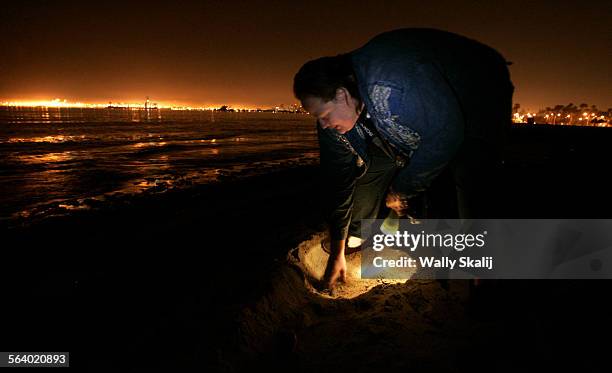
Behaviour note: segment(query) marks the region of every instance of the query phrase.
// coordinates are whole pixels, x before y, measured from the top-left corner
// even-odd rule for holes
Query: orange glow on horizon
[[[51,100],[19,99],[0,101],[0,106],[19,107],[33,107],[56,108],[106,108],[110,106],[117,108],[132,109],[136,110],[148,108],[153,110],[158,109],[183,110],[211,110],[218,109],[225,105],[228,109],[239,110],[245,110],[252,111],[279,108],[278,106],[270,108],[263,106],[257,106],[237,104],[227,104],[189,105],[190,104],[162,102],[151,100],[131,100],[116,102],[95,103],[73,102],[63,99],[56,98]]]

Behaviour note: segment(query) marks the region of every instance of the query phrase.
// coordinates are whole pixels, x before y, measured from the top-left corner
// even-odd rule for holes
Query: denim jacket
[[[425,190],[456,154],[466,135],[481,136],[484,132],[477,128],[466,129],[466,117],[476,117],[480,94],[469,91],[475,77],[484,76],[480,71],[482,65],[494,60],[505,66],[505,60],[493,49],[471,40],[448,32],[426,29],[402,29],[381,34],[350,54],[361,97],[377,131],[397,154],[409,160],[407,165],[397,173],[392,184],[393,189],[410,197]],[[350,131],[343,135],[319,128],[319,137],[321,144],[321,161],[324,168],[335,170],[330,177],[335,181],[330,185],[334,188],[330,223],[334,240],[346,237],[350,216],[355,180],[366,172],[368,163],[367,147],[358,121],[357,125]],[[331,154],[326,148],[330,146],[342,147]]]

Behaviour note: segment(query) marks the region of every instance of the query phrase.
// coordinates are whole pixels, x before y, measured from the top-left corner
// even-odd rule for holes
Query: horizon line
[[[197,110],[210,110],[219,109],[225,106],[229,109],[242,110],[262,110],[269,109],[284,110],[292,108],[298,109],[302,106],[296,103],[289,104],[283,103],[276,105],[259,105],[236,103],[195,104],[190,104],[172,101],[154,100],[149,99],[141,100],[125,100],[117,101],[111,100],[104,102],[93,102],[73,101],[57,98],[52,99],[4,99],[0,100],[0,106],[17,107],[42,107],[65,108],[107,108],[111,106],[126,108],[176,109]]]

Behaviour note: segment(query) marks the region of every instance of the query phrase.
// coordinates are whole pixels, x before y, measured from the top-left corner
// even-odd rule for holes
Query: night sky
[[[324,55],[333,55],[357,48],[379,33],[401,27],[432,27],[459,33],[493,46],[512,62],[511,73],[516,89],[514,100],[526,108],[536,109],[557,104],[580,103],[596,104],[602,110],[612,107],[612,94],[609,70],[612,61],[611,1],[542,1],[538,2],[524,1],[380,1],[308,1],[302,2],[280,1],[126,2],[40,1],[14,1],[0,7],[0,100],[65,98],[72,101],[101,102],[128,100],[142,101],[148,94],[154,101],[200,105],[228,104],[265,107],[296,102],[291,93],[292,76],[305,61]]]

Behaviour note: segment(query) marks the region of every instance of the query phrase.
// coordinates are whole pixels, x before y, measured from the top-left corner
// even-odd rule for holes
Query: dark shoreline
[[[316,229],[322,229],[322,207],[319,199],[318,166],[301,166],[276,171],[268,174],[243,178],[229,178],[222,183],[209,184],[157,194],[142,194],[131,199],[108,203],[98,209],[78,211],[68,215],[52,216],[25,226],[14,226],[4,230],[9,243],[32,247],[34,252],[39,255],[41,265],[47,266],[46,258],[61,266],[63,258],[70,261],[64,262],[68,268],[75,262],[83,264],[112,264],[113,255],[119,255],[124,263],[145,260],[141,255],[148,254],[152,263],[159,262],[167,266],[169,256],[154,256],[157,250],[171,249],[177,264],[191,265],[189,258],[195,258],[202,253],[192,252],[195,244],[208,251],[207,246],[224,243],[231,245],[233,239],[238,243],[251,237],[242,251],[283,256],[286,252],[276,246],[290,247],[301,241]],[[104,257],[94,255],[95,250],[103,250]],[[48,248],[54,248],[53,253],[49,252]]]
[[[287,251],[316,232],[324,230],[321,197],[325,191],[317,165],[278,170],[268,174],[149,196],[102,210],[81,212],[65,217],[53,217],[28,227],[5,230],[5,249],[2,291],[10,296],[4,320],[15,320],[3,330],[4,350],[43,350],[72,351],[72,365],[102,372],[122,366],[154,370],[182,369],[194,370],[207,368],[222,371],[224,362],[230,361],[233,369],[249,369],[249,360],[263,366],[288,364],[300,371],[308,362],[271,360],[266,352],[239,364],[226,348],[243,346],[235,319],[241,310],[261,300],[274,286],[274,275],[282,267]],[[605,304],[610,288],[610,281],[501,281],[501,287],[477,299],[476,316],[470,314],[463,320],[473,326],[479,339],[465,342],[463,368],[468,369],[478,356],[493,352],[519,350],[525,358],[542,356],[539,367],[591,367],[599,347],[588,339],[605,323],[608,308]],[[610,218],[610,200],[605,189],[610,133],[590,131],[559,132],[554,141],[545,141],[546,132],[521,128],[514,132],[516,142],[506,165],[507,182],[498,202],[506,217]],[[453,340],[452,328],[437,326],[438,341]],[[452,357],[437,356],[434,350],[419,363],[421,368],[434,367],[426,361]],[[381,341],[374,337],[369,343],[352,347],[365,351]],[[567,365],[553,358],[558,354],[569,356]],[[456,303],[458,307],[470,308],[470,304]],[[358,360],[350,365],[359,371]],[[340,359],[326,367],[344,363]]]
[[[22,320],[33,319],[55,320],[56,323],[34,323],[7,328],[3,339],[24,350],[32,349],[32,336],[36,334],[36,346],[56,346],[56,350],[72,351],[75,365],[84,364],[103,371],[104,361],[98,361],[97,348],[104,349],[107,343],[121,343],[124,334],[137,341],[136,353],[149,343],[146,336],[163,328],[162,335],[179,333],[186,354],[199,343],[189,337],[196,329],[205,334],[192,337],[207,344],[217,343],[231,328],[233,315],[244,305],[253,302],[268,285],[269,277],[289,250],[317,230],[323,229],[316,197],[318,167],[309,166],[282,170],[269,174],[142,198],[130,204],[99,211],[85,211],[66,217],[52,217],[29,227],[11,229],[5,237],[7,251],[1,289],[13,299],[5,317]],[[174,324],[181,331],[164,329],[159,322],[196,322],[196,318],[205,321],[191,331]],[[216,359],[214,346],[203,348],[205,366]],[[192,316],[172,317],[175,308],[184,303],[192,304],[185,312]],[[187,359],[190,366],[197,363],[186,358],[174,356],[174,363]],[[45,317],[40,316],[40,302],[46,305]],[[106,363],[116,366],[116,360],[109,358]],[[173,354],[181,352],[168,345]]]

